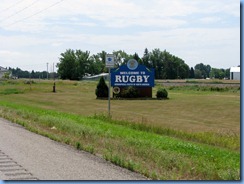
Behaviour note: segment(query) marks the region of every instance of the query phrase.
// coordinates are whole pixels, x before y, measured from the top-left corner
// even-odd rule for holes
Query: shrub
[[[5,89],[4,91],[0,91],[0,94],[6,95],[15,94],[23,94],[23,91],[19,90],[20,89],[11,88],[9,89]]]
[[[161,88],[159,89],[158,90],[156,94],[156,97],[159,99],[166,99],[168,97],[168,93],[166,89]]]
[[[35,84],[35,81],[31,80],[28,80],[24,81],[24,84]]]
[[[108,97],[108,87],[106,83],[105,82],[104,78],[102,77],[101,77],[98,84],[95,92],[97,97],[97,98],[101,98]]]
[[[120,97],[125,98],[137,98],[139,95],[138,89],[132,86],[129,86],[129,87],[125,89],[121,92]]]

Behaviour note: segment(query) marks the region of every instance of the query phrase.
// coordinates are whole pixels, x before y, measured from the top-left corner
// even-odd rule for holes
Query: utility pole
[[[55,94],[56,90],[55,78],[55,74],[54,71],[55,73],[54,66],[54,62],[53,65],[53,78],[54,82],[53,87],[53,91]]]
[[[31,71],[29,74],[29,79],[30,89],[31,91]]]
[[[53,63],[53,78],[55,81],[55,75],[54,71],[56,71],[54,69],[55,63]]]
[[[50,63],[47,63],[47,80],[48,78],[48,64]]]

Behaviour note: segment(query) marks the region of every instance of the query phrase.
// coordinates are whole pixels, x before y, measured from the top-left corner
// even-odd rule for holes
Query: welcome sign
[[[112,69],[111,72],[111,86],[115,87],[116,86],[128,86],[147,87],[154,87],[154,69],[149,69],[143,65],[138,65],[138,63],[136,60],[132,59],[130,59],[127,63],[127,65],[123,65],[116,69]]]

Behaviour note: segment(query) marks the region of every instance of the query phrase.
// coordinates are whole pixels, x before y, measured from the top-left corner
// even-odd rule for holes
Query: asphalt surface
[[[100,158],[88,153],[74,149],[70,146],[61,144],[39,135],[33,133],[16,124],[0,118],[0,180],[148,180],[145,177],[114,165]]]

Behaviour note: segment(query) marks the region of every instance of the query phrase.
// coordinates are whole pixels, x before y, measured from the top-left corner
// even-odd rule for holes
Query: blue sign
[[[147,87],[154,87],[154,78],[155,74],[154,69],[149,69],[143,65],[138,65],[137,61],[133,59],[128,61],[127,65],[123,65],[116,69],[112,69],[111,72],[111,86],[116,87],[116,86],[120,87],[125,86]]]

